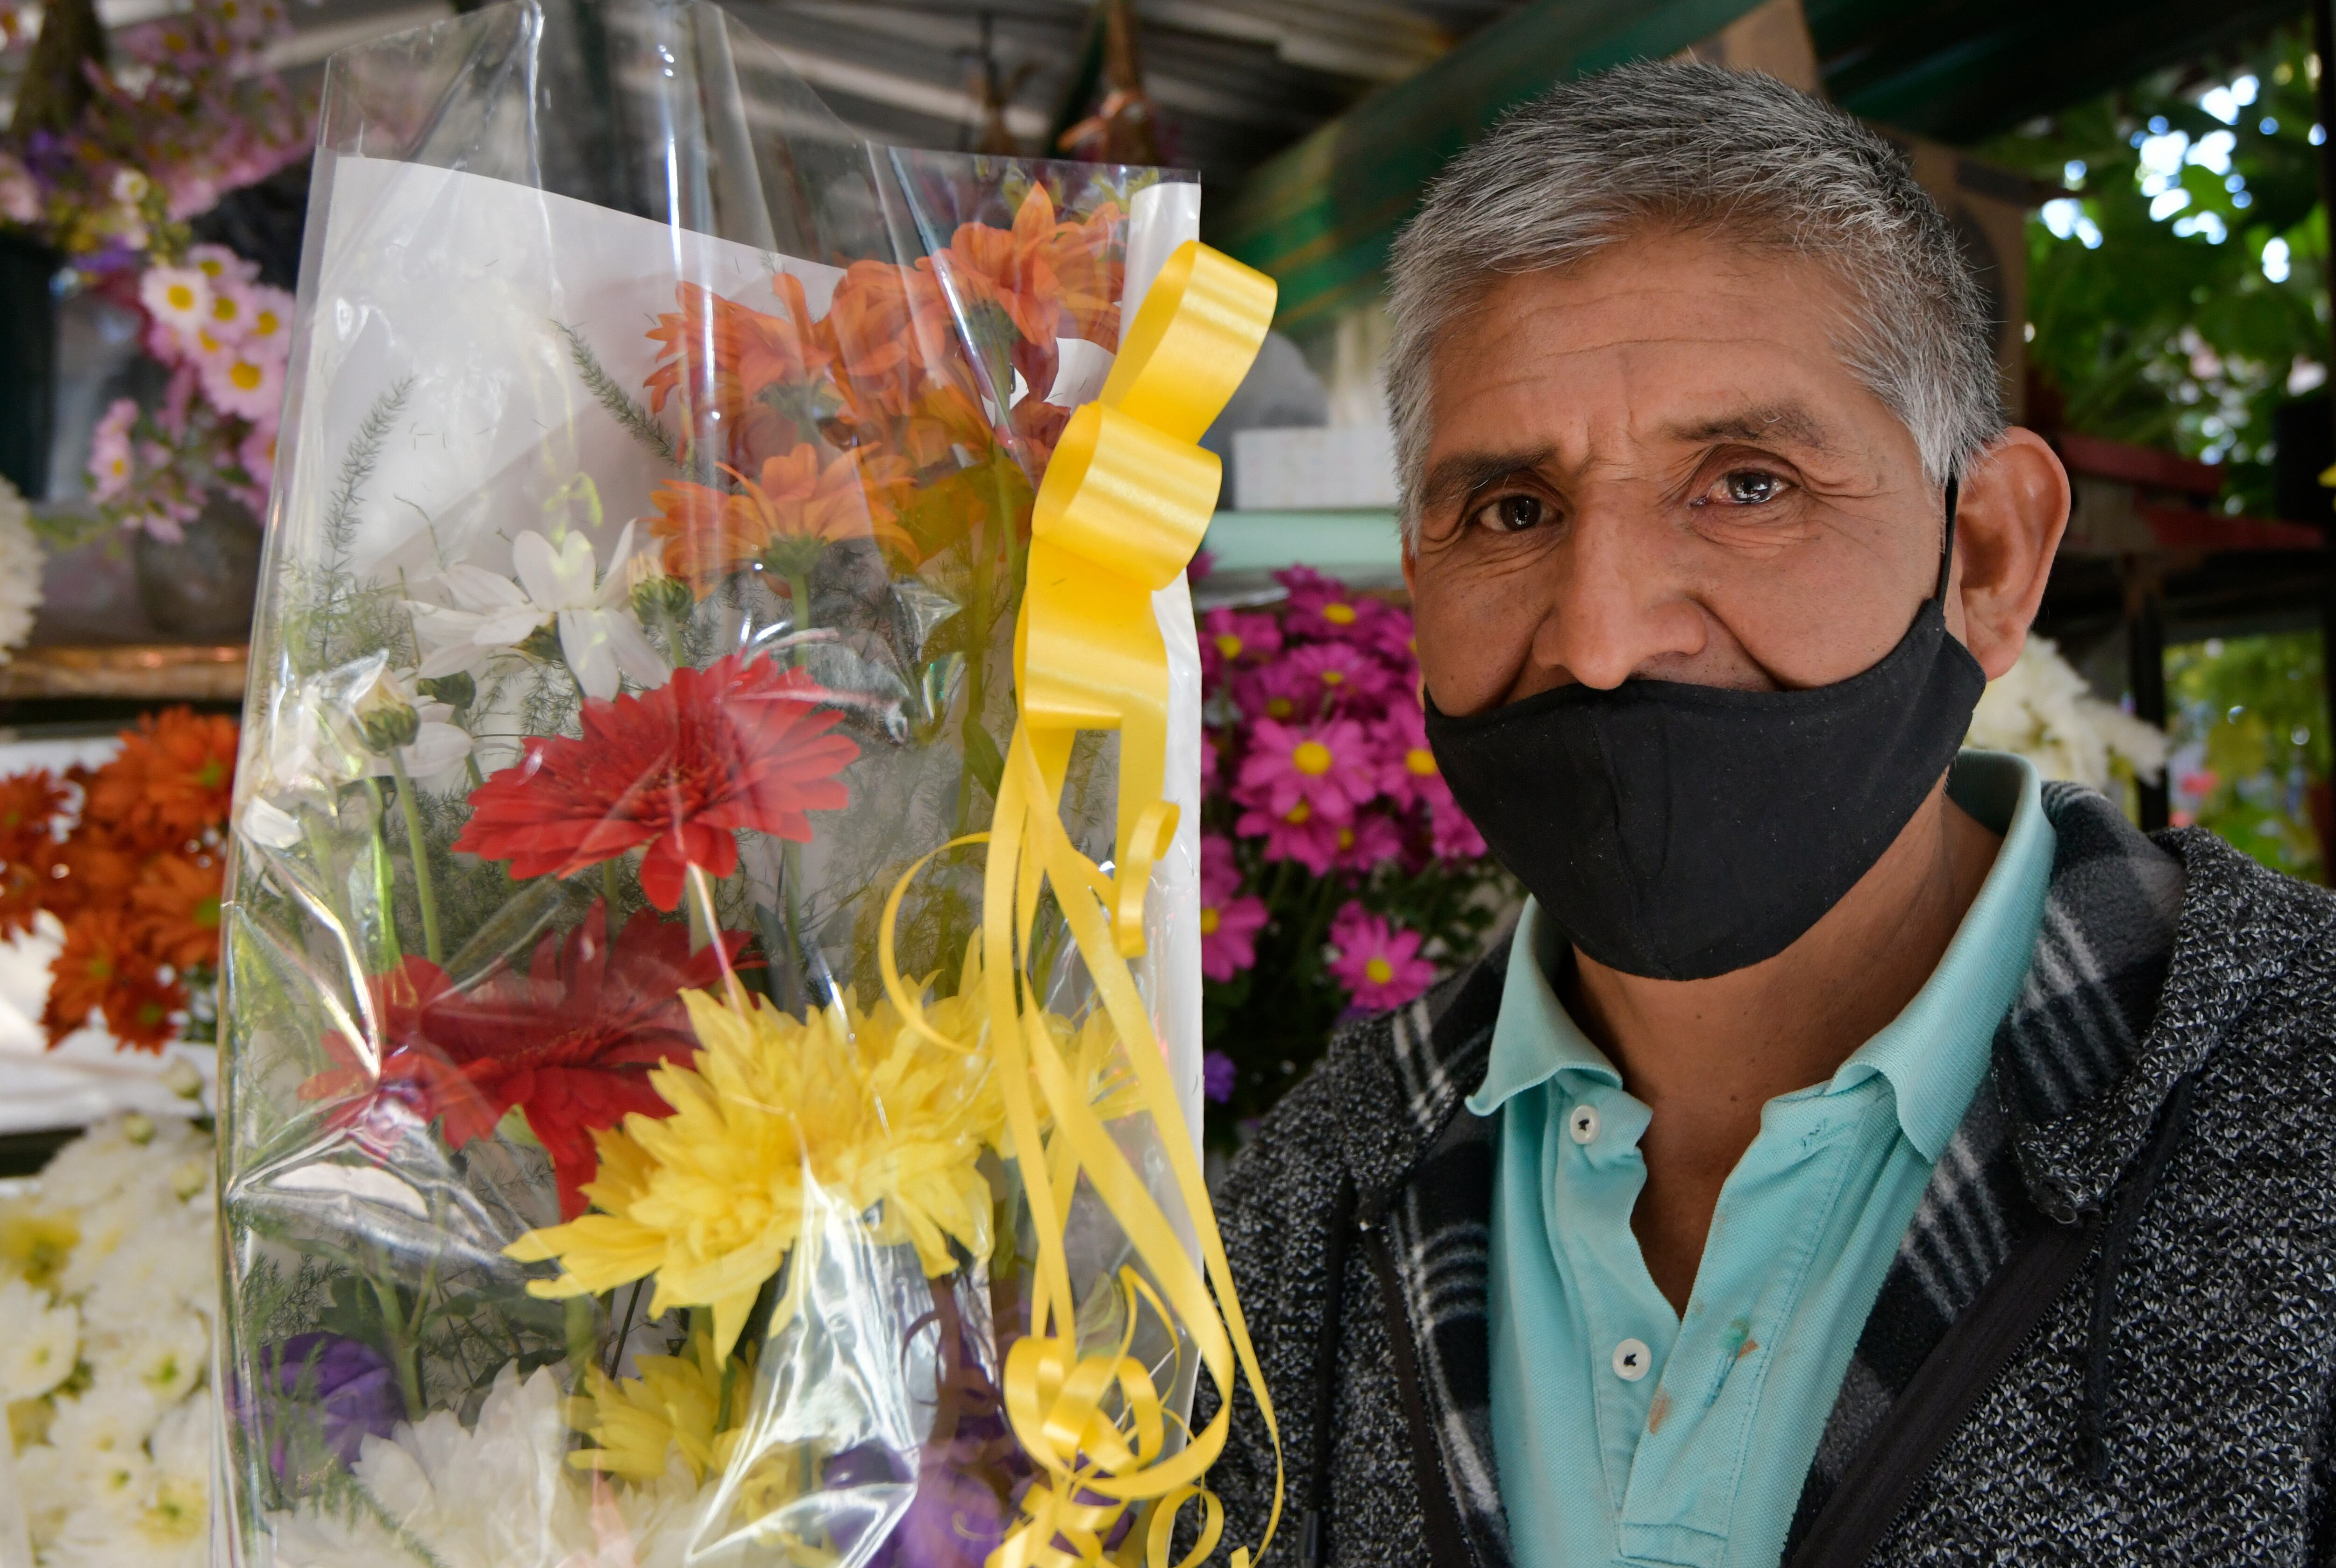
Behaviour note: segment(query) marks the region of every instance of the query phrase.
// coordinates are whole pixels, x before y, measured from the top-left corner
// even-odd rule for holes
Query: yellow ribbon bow
[[[1025,1493],[1019,1519],[988,1568],[1076,1568],[1141,1553],[1152,1568],[1167,1568],[1176,1513],[1187,1500],[1202,1504],[1200,1543],[1178,1568],[1205,1561],[1222,1530],[1222,1506],[1201,1485],[1226,1439],[1236,1373],[1248,1381],[1278,1456],[1273,1504],[1258,1553],[1270,1543],[1282,1507],[1278,1430],[1181,1104],[1127,960],[1144,953],[1144,899],[1153,866],[1174,837],[1176,808],[1163,800],[1169,671],[1151,595],[1174,580],[1197,550],[1219,492],[1219,460],[1195,444],[1250,368],[1272,316],[1276,286],[1265,276],[1189,241],[1173,254],[1147,294],[1099,399],[1071,418],[1036,497],[1027,581],[1017,640],[1017,721],[999,788],[985,874],[982,941],[990,1040],[1038,1243],[1028,1331],[1007,1350],[1003,1400],[1017,1439],[1043,1473]],[[1047,1028],[1027,976],[1042,891],[1049,886],[1126,1054],[1142,1112],[1152,1116],[1184,1215],[1171,1217],[1113,1136]],[[1064,1228],[1082,1175],[1122,1228],[1140,1264],[1120,1279],[1126,1330],[1118,1345],[1081,1354]],[[1117,730],[1119,755],[1115,874],[1106,875],[1070,842],[1058,800],[1077,731]],[[1129,1346],[1141,1306],[1186,1331],[1222,1397],[1211,1422],[1172,1454],[1183,1427]],[[920,1030],[921,1016],[891,961],[888,913],[880,967],[896,1006]],[[1240,1546],[1231,1561],[1246,1568],[1252,1553]]]

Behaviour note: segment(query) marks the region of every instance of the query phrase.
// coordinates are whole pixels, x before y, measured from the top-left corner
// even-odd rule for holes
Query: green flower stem
[[[794,624],[793,630],[798,634],[809,629],[811,599],[808,569],[787,571],[786,577],[791,595]],[[800,667],[808,663],[809,651],[807,646],[799,646],[795,651],[795,663]]]
[[[394,872],[386,840],[385,820],[388,808],[376,779],[369,778],[364,781],[374,806],[371,848],[376,902],[381,914],[377,928],[379,973],[386,974],[399,968],[403,955],[394,917]]]
[[[601,863],[602,891],[605,906],[605,918],[612,923],[616,919],[618,905],[619,884],[616,860],[614,857]]]
[[[392,747],[388,753],[408,838],[409,855],[414,874],[423,930],[426,955],[433,964],[443,964],[443,956],[432,871],[414,788],[399,748]]]

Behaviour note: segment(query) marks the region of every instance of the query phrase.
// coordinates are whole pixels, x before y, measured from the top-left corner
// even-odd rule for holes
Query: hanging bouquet
[[[0,4],[0,33],[10,38],[81,24],[95,57],[35,46],[32,64],[56,79],[19,85],[19,100],[41,92],[41,112],[18,111],[0,152],[0,221],[19,226],[60,249],[89,277],[122,271],[151,252],[168,257],[184,252],[188,220],[211,208],[226,192],[257,181],[306,155],[313,112],[264,62],[268,46],[289,30],[288,12],[280,0],[200,0],[102,36],[89,0],[49,0],[37,27],[25,24],[30,5]]]
[[[8,1421],[0,1449],[0,1552],[12,1559],[28,1544],[39,1563],[201,1568],[209,1562],[212,1440],[218,1419],[208,1370],[218,1304],[212,1138],[186,1119],[131,1114],[93,1128],[61,1150],[24,1195],[0,1199],[0,1399]]]
[[[1402,609],[1301,566],[1276,574],[1288,596],[1269,608],[1210,610],[1200,621],[1206,702],[1205,828],[1202,841],[1202,951],[1212,1140],[1230,1147],[1242,1121],[1260,1115],[1311,1066],[1341,1019],[1402,1005],[1479,954],[1486,934],[1514,907],[1518,895],[1453,799],[1426,742],[1411,616]]]
[[[293,296],[258,281],[258,267],[221,246],[191,247],[183,265],[152,264],[139,277],[138,298],[147,318],[146,352],[170,373],[160,405],[150,411],[127,397],[112,403],[97,425],[88,469],[97,520],[172,541],[222,492],[258,515],[266,511],[291,329]]]
[[[63,938],[42,1020],[52,1046],[98,1019],[121,1046],[156,1052],[171,1040],[215,1041],[223,875],[238,732],[234,720],[179,708],[148,718],[124,734],[117,755],[96,769],[34,769],[0,779],[0,937],[21,936],[44,915],[61,923]]]
[[[1200,1486],[1225,1428],[1183,1424],[1196,1377],[1260,1388],[1199,1175],[1199,656],[1181,574],[1215,499],[1216,465],[1193,443],[1246,370],[1271,311],[1270,285],[1194,244],[1196,189],[1162,171],[871,150],[830,119],[773,52],[708,5],[555,11],[504,5],[335,59],[316,184],[322,247],[300,305],[236,813],[223,1020],[227,1464],[243,1553],[274,1564],[1165,1563],[1179,1515],[1212,1548],[1219,1514]]]

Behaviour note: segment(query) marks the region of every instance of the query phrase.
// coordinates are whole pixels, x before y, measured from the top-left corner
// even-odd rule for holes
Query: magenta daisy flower
[[[1393,820],[1375,811],[1358,815],[1353,822],[1337,828],[1338,853],[1335,864],[1338,868],[1366,873],[1400,857],[1404,850],[1403,838]]]
[[[1479,859],[1487,853],[1487,847],[1477,829],[1452,799],[1447,789],[1441,799],[1430,802],[1431,849],[1441,859]]]
[[[1219,608],[1206,613],[1200,624],[1200,644],[1205,677],[1213,682],[1228,669],[1237,666],[1253,666],[1280,651],[1282,641],[1280,625],[1273,615]]]
[[[1402,807],[1450,802],[1452,798],[1426,736],[1423,710],[1412,703],[1396,702],[1374,736],[1380,750],[1379,789]]]
[[[1240,895],[1241,874],[1233,859],[1232,845],[1220,835],[1209,834],[1202,837],[1201,897],[1202,969],[1205,978],[1226,982],[1255,963],[1255,938],[1270,918],[1262,898]]]
[[[1336,825],[1350,821],[1357,808],[1371,800],[1376,793],[1376,754],[1360,722],[1341,719],[1299,728],[1267,719],[1254,724],[1249,753],[1241,762],[1234,798],[1245,806],[1260,808],[1276,818],[1288,818],[1301,801],[1310,807],[1310,816]]]
[[[1326,643],[1299,646],[1280,663],[1294,688],[1311,696],[1299,698],[1301,712],[1328,711],[1334,706],[1348,707],[1377,698],[1394,683],[1383,664],[1359,647],[1345,643]]]
[[[1336,954],[1329,969],[1349,991],[1357,1006],[1373,1012],[1402,1005],[1420,994],[1436,978],[1436,965],[1417,955],[1422,939],[1419,934],[1391,925],[1385,918],[1368,913],[1359,903],[1350,901],[1340,909],[1330,928],[1329,942]]]
[[[1236,831],[1244,837],[1262,837],[1262,857],[1269,861],[1295,861],[1318,876],[1328,876],[1338,856],[1338,824],[1326,821],[1302,799],[1285,815],[1278,816],[1259,808],[1247,809],[1236,821]]]
[[[1290,594],[1283,624],[1288,635],[1328,642],[1348,641],[1374,642],[1381,634],[1381,624],[1393,611],[1383,602],[1354,594],[1347,586],[1303,566],[1292,566],[1274,575]]]

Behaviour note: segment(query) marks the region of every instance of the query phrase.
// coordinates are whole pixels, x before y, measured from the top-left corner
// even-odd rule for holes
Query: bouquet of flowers
[[[72,1568],[203,1568],[209,1559],[212,1440],[217,1419],[208,1369],[218,1308],[212,1138],[188,1120],[131,1114],[98,1126],[63,1148],[24,1195],[0,1198],[0,1396],[8,1424],[0,1449],[0,1556]]]
[[[1241,1121],[1260,1115],[1314,1063],[1341,1018],[1401,1005],[1473,958],[1519,896],[1445,786],[1426,740],[1410,615],[1303,566],[1276,574],[1288,596],[1268,608],[1213,608],[1201,619],[1207,748],[1202,881],[1207,1087],[1213,1141],[1230,1147]]]
[[[1225,1428],[1183,1425],[1195,1378],[1260,1389],[1198,1171],[1200,662],[1183,573],[1215,498],[1216,465],[1193,443],[1246,370],[1272,310],[1270,284],[1195,244],[1196,188],[1163,171],[874,150],[844,132],[772,51],[710,5],[621,4],[583,11],[508,4],[336,57],[328,73],[313,210],[234,820],[221,1106],[229,1474],[242,1560],[285,1564],[1167,1563],[1180,1514],[1206,1554],[1221,1529],[1201,1481]]]
[[[139,300],[147,315],[146,351],[170,373],[159,409],[146,411],[133,399],[116,400],[98,423],[88,467],[98,518],[171,541],[222,490],[258,515],[266,510],[291,328],[292,296],[258,280],[257,266],[221,246],[191,247],[183,265],[152,264],[139,277]]]
[[[188,246],[187,220],[211,208],[227,191],[255,182],[306,155],[310,111],[265,63],[266,47],[289,27],[282,0],[195,0],[114,32],[97,59],[74,59],[67,53],[35,53],[35,63],[74,80],[21,84],[19,97],[42,90],[53,112],[15,116],[12,139],[0,148],[0,222],[22,226],[66,254],[89,276],[119,273],[151,251],[175,257]],[[50,0],[39,29],[24,25],[30,5],[0,0],[0,38],[73,24],[69,13],[87,0]],[[81,30],[98,39],[97,18],[90,14]]]
[[[215,1041],[222,892],[229,811],[239,731],[232,719],[177,708],[148,718],[123,734],[120,751],[100,768],[70,769],[61,778],[42,768],[0,779],[0,938],[23,935],[44,915],[62,923],[63,948],[54,962],[43,1022],[53,1046],[98,1016],[120,1046],[158,1052],[171,1040]]]

